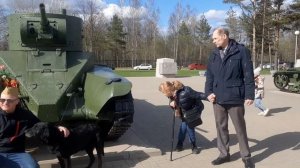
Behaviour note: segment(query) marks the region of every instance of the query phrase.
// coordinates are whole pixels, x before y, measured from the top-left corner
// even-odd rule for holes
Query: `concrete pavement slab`
[[[195,168],[199,167],[208,168],[212,167],[221,168],[242,168],[243,164],[240,158],[239,152],[239,148],[232,123],[229,120],[230,140],[231,162],[216,166],[212,166],[210,162],[217,157],[219,152],[216,147],[216,130],[214,120],[212,105],[208,102],[204,102],[205,108],[202,114],[203,125],[196,127],[196,133],[197,143],[202,149],[201,153],[197,155],[191,154],[190,145],[187,139],[184,144],[185,150],[182,152],[173,152],[174,161],[170,161],[171,136],[172,122],[172,111],[168,106],[168,100],[158,90],[159,83],[166,80],[179,80],[198,91],[204,91],[205,77],[201,76],[196,77],[176,78],[134,77],[128,78],[133,84],[132,92],[134,99],[135,111],[134,122],[129,130],[118,140],[114,142],[107,142],[105,147],[104,168],[127,168],[131,167],[144,168]],[[270,113],[267,117],[257,115],[258,111],[254,106],[247,106],[245,115],[250,146],[253,158],[256,163],[257,168],[300,168],[300,124],[299,120],[300,116],[300,95],[296,94],[280,92],[273,84],[271,75],[267,75],[265,81],[265,86],[266,96],[263,100],[264,104],[270,109]],[[77,167],[83,166],[86,161],[83,159],[74,159]],[[175,143],[176,143],[179,124],[180,120],[176,119],[175,130]],[[40,164],[44,161],[40,159]]]

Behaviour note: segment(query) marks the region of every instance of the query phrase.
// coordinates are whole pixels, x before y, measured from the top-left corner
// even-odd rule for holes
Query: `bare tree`
[[[245,4],[244,0],[223,0],[224,3],[230,3],[238,5],[242,10],[243,12],[244,17],[250,18],[250,20],[252,27],[252,60],[255,68],[256,56],[256,26],[257,8],[257,0],[250,0],[250,2],[246,3]]]
[[[191,34],[189,29],[188,28],[187,24],[183,21],[181,25],[180,24],[179,33],[179,38],[178,42],[179,44],[178,49],[178,53],[180,56],[180,58],[179,59],[181,64],[186,64],[189,54],[189,49],[191,45]]]
[[[230,34],[231,38],[235,39],[239,41],[241,40],[240,37],[241,37],[241,33],[239,19],[237,16],[236,11],[235,12],[231,6],[230,9],[226,12],[228,13],[226,13],[228,17],[225,19],[226,25],[229,29],[230,30]]]
[[[202,61],[200,57],[199,59],[197,56],[197,54],[199,51],[196,46],[198,45],[198,41],[196,37],[197,25],[197,15],[195,11],[188,5],[187,4],[184,15],[184,20],[186,24],[188,27],[190,34],[189,38],[190,37],[189,41],[190,43],[188,47],[188,51],[189,50],[187,53],[188,55],[186,59],[185,64],[188,65],[193,59],[193,62],[200,62]]]
[[[148,0],[145,6],[146,6],[147,10],[148,11],[146,16],[145,17],[145,21],[143,26],[144,30],[145,40],[144,50],[145,50],[148,56],[147,55],[147,59],[151,59],[155,60],[156,58],[156,48],[157,38],[159,35],[158,21],[159,19],[159,11],[154,5],[154,0]]]
[[[264,54],[264,42],[265,44],[264,40],[265,32],[265,28],[266,20],[265,22],[266,12],[266,0],[263,0],[263,7],[262,22],[262,31],[261,46],[261,54],[260,65],[262,69]]]
[[[8,16],[6,16],[4,7],[1,4],[0,7],[0,50],[4,50],[7,49],[7,42],[6,38],[7,30],[7,22],[6,17]]]
[[[62,9],[68,9],[68,7],[66,3],[65,4],[65,0],[49,0],[49,13],[60,13]]]
[[[94,52],[94,49],[96,44],[97,34],[96,30],[97,24],[101,24],[102,17],[101,12],[100,13],[101,7],[97,4],[96,0],[88,0],[84,1],[78,0],[76,4],[77,8],[76,8],[75,12],[82,17],[83,21],[84,37],[85,37],[84,44],[86,50],[90,52]]]
[[[282,24],[281,26],[282,13],[281,8],[283,4],[284,0],[275,0],[273,1],[275,8],[275,14],[274,18],[275,17],[274,21],[275,29],[275,56],[274,60],[275,66],[275,70],[279,69],[278,68],[278,57],[279,43],[280,31]]]
[[[18,13],[37,12],[38,12],[38,4],[41,2],[38,0],[10,0],[12,1],[7,1],[7,6],[13,11]],[[47,8],[47,5],[46,6]]]
[[[142,25],[141,24],[141,5],[140,0],[130,0],[130,16],[131,16],[125,24],[126,24],[129,36],[128,37],[128,48],[132,49],[131,50],[131,52],[132,68],[134,65],[134,59],[135,61],[140,57],[141,53],[141,41],[142,37],[141,30]]]
[[[178,47],[179,41],[178,43],[179,37],[179,29],[180,25],[183,20],[184,9],[182,7],[181,3],[177,3],[175,10],[171,15],[169,19],[169,34],[172,36],[173,40],[173,54],[174,54],[173,58],[178,62]]]
[[[196,37],[198,41],[199,45],[199,60],[201,64],[203,61],[203,49],[206,44],[207,44],[210,37],[210,33],[211,27],[208,23],[208,22],[204,14],[200,16],[200,18],[198,22],[197,21],[196,33]]]
[[[9,0],[11,1],[6,1],[8,7],[13,11],[19,13],[26,13],[31,12],[29,13],[35,12],[39,12],[39,5],[40,3],[44,3],[45,4],[47,13],[60,13],[62,9],[68,9],[64,0]]]

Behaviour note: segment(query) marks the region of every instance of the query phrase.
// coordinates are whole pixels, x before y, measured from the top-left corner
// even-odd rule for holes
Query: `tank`
[[[21,105],[33,112],[37,117],[43,121],[57,123],[71,123],[75,121],[97,121],[102,126],[109,129],[108,139],[117,139],[130,127],[133,121],[134,109],[133,100],[131,92],[132,85],[129,80],[114,73],[112,69],[103,65],[95,65],[94,57],[89,53],[83,51],[82,42],[83,37],[82,32],[82,19],[78,17],[66,15],[66,10],[62,10],[61,14],[56,14],[46,13],[44,4],[40,4],[40,13],[13,14],[8,17],[8,43],[9,47],[8,51],[0,51],[0,72],[2,84],[1,89],[8,85],[18,86],[21,94]]]
[[[275,86],[282,91],[296,93],[300,94],[300,67],[296,68],[294,68],[283,70],[278,71],[273,74],[274,79],[273,80]]]

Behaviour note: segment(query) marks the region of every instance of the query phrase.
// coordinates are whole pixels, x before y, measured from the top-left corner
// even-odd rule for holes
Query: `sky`
[[[209,23],[212,27],[216,27],[224,24],[226,15],[226,12],[230,9],[231,5],[238,14],[240,10],[237,8],[239,7],[234,6],[231,4],[225,4],[224,5],[223,0],[181,0],[182,7],[186,7],[188,4],[192,10],[196,12],[197,16],[202,16],[200,15],[204,14]],[[160,14],[159,27],[164,28],[168,27],[168,21],[170,16],[175,10],[176,6],[179,1],[180,0],[155,0],[155,6],[159,8]],[[118,4],[119,0],[105,0],[109,7],[109,4]]]
[[[232,5],[223,3],[222,4],[223,0],[154,0],[154,4],[156,8],[158,8],[160,12],[159,25],[162,29],[168,27],[168,21],[170,16],[175,10],[177,3],[181,2],[183,8],[186,8],[188,4],[192,10],[200,17],[203,13],[206,17],[206,18],[211,26],[219,25],[224,24],[224,20],[226,16],[226,13]],[[119,5],[119,0],[95,0],[99,5],[104,7],[104,12],[107,17],[111,17],[118,11],[129,11],[128,5],[121,9]],[[47,10],[47,3],[51,2],[51,0],[31,0],[33,2],[44,2],[46,5]],[[0,4],[4,5],[4,6],[8,4],[10,0],[0,0]],[[79,0],[60,0],[67,3],[72,4]],[[148,0],[141,0],[142,9],[145,3]],[[239,11],[238,7],[233,7],[238,11]],[[30,0],[26,1],[30,2]],[[127,1],[129,0],[124,0]]]
[[[204,14],[209,23],[212,28],[213,29],[219,26],[221,26],[225,24],[225,18],[226,20],[228,10],[232,7],[232,9],[236,12],[237,16],[240,16],[242,12],[240,8],[238,6],[231,4],[227,4],[223,3],[223,0],[154,0],[155,6],[159,9],[160,13],[159,21],[159,25],[161,32],[166,32],[168,28],[168,23],[170,15],[175,11],[176,6],[180,1],[184,9],[188,5],[190,6],[191,10],[195,11],[195,12],[198,18]],[[105,0],[107,1],[103,1],[107,8],[105,10],[105,15],[112,17],[114,13],[113,11],[118,8],[119,0]],[[289,4],[295,0],[284,0],[284,4],[283,7],[288,5]],[[245,0],[242,2],[247,3],[251,2],[249,1],[251,0]],[[146,0],[141,0],[142,6]]]
[[[159,26],[162,31],[166,31],[168,27],[168,23],[170,15],[174,12],[177,4],[181,2],[183,8],[185,8],[189,5],[190,7],[196,14],[199,17],[204,14],[209,23],[212,28],[219,26],[224,25],[227,11],[232,7],[234,11],[236,11],[237,15],[240,15],[241,11],[242,10],[232,4],[224,4],[222,0],[153,0],[155,7],[159,9],[160,13],[159,22]],[[122,9],[119,5],[119,0],[95,0],[96,4],[103,7],[103,11],[105,16],[109,19],[116,13],[122,13],[125,17],[129,12],[129,6],[125,4],[125,5]],[[65,2],[67,4],[74,4],[77,0],[61,0],[61,2]],[[141,5],[142,5],[141,9],[146,13],[146,9],[144,5],[146,0],[141,0]],[[0,0],[0,4],[4,5],[12,0]],[[36,2],[38,1],[43,2],[50,2],[53,0],[30,0]],[[289,3],[294,0],[284,0]],[[245,2],[249,1],[251,0],[245,0]],[[123,0],[127,2],[129,0]],[[46,5],[46,11],[47,9],[47,3]]]

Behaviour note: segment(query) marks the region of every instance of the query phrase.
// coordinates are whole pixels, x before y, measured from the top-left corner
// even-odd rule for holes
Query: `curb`
[[[113,153],[108,153],[104,155],[103,160],[103,161],[108,162],[124,160],[133,159],[142,159],[157,156],[161,156],[162,154],[160,150],[159,149],[151,148],[145,148],[144,150],[126,151],[124,151],[120,153],[115,152]]]
[[[103,157],[103,163],[108,162],[120,161],[124,160],[137,159],[144,159],[157,156],[161,156],[162,154],[160,150],[155,148],[147,148],[141,147],[136,150],[130,151],[115,152],[111,152],[105,153],[105,155]],[[88,161],[88,157],[86,153],[84,152],[80,152],[72,156],[72,164],[76,165],[77,166],[86,164]],[[41,168],[52,168],[53,166],[56,167],[55,165],[58,165],[58,160],[56,159],[51,159],[49,160],[44,160],[38,161],[39,164]],[[52,158],[55,158],[55,155],[51,155],[54,157]]]

